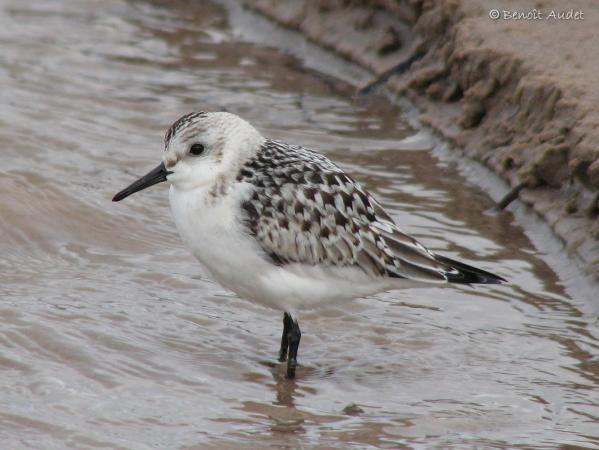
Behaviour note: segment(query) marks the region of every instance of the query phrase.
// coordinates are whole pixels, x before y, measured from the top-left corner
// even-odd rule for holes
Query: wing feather
[[[267,140],[257,155],[242,167],[237,180],[252,184],[251,197],[242,204],[248,228],[260,244],[265,253],[279,264],[295,263],[341,267],[354,265],[373,277],[407,278],[425,281],[447,281],[447,273],[453,269],[437,259],[435,255],[415,240],[401,231],[377,201],[355,181],[322,155],[307,149]]]

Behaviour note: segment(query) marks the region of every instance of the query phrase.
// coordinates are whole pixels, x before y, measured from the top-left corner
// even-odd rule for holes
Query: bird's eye
[[[197,156],[201,155],[204,151],[204,147],[203,145],[199,143],[194,143],[190,148],[189,153],[192,155]]]

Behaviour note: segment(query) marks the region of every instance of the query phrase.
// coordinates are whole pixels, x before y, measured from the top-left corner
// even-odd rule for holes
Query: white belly
[[[235,216],[239,210],[239,196],[234,193],[220,197],[214,202],[204,202],[205,193],[199,189],[180,191],[171,185],[169,194],[171,209],[176,226],[185,245],[189,247],[194,255],[205,267],[217,282],[244,298],[285,311],[294,312],[323,305],[338,300],[367,295],[391,288],[388,282],[372,280],[358,269],[348,268],[335,269],[297,264],[277,266],[263,253],[258,243],[245,231],[240,217]]]

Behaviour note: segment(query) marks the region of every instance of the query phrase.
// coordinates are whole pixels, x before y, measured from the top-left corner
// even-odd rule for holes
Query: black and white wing
[[[260,244],[265,253],[278,264],[300,263],[309,265],[344,266],[358,267],[370,276],[402,278],[431,282],[496,283],[502,280],[495,275],[432,253],[414,239],[401,231],[377,201],[355,181],[324,156],[311,150],[267,139],[256,156],[245,164],[240,171],[237,180],[253,185],[251,198],[243,203],[248,228]]]

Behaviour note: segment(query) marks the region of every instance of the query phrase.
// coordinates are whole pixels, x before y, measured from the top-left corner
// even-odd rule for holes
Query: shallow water
[[[302,68],[302,62],[271,48],[243,41],[222,8],[201,2],[5,0],[0,7],[0,142],[3,158],[0,181],[0,440],[2,449],[297,448],[599,448],[599,373],[597,303],[591,292],[572,288],[578,279],[554,273],[552,259],[535,248],[509,213],[491,213],[492,201],[469,181],[456,165],[431,155],[432,140],[410,128],[400,110],[380,99],[369,102],[352,101],[349,87]],[[381,200],[403,228],[435,251],[476,263],[511,280],[510,285],[472,288],[458,287],[399,290],[300,316],[303,333],[297,381],[284,380],[282,364],[274,363],[282,324],[280,314],[245,302],[213,283],[180,243],[169,214],[165,185],[157,186],[116,205],[110,202],[112,195],[159,161],[164,129],[182,113],[199,109],[225,109],[246,117],[268,136],[319,148],[353,174]]]

